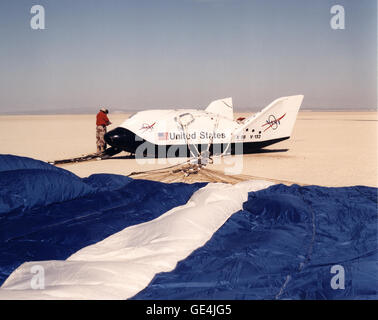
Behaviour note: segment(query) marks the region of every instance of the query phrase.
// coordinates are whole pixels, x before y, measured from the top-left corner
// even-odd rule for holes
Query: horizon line
[[[46,110],[38,110],[33,112],[27,111],[12,111],[0,112],[0,116],[16,116],[53,115],[84,115],[97,114],[98,110],[97,109],[92,112],[88,109],[84,110],[65,110],[62,109],[58,110],[54,110],[50,111]],[[299,112],[378,112],[378,107],[356,108],[346,108],[344,107],[336,108],[318,107],[316,108],[307,107],[299,109]],[[168,110],[171,108],[147,108],[145,109],[131,109],[127,110],[123,109],[119,109],[108,113],[113,115],[120,114],[129,114],[139,112],[146,110]],[[261,109],[253,109],[238,108],[234,109],[234,113],[255,113],[261,111]],[[193,108],[181,108],[184,110]]]

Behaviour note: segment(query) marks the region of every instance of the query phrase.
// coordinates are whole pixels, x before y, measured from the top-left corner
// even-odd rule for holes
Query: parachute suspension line
[[[188,160],[185,161],[177,164],[176,164],[162,168],[154,169],[143,171],[136,171],[132,172],[126,176],[129,177],[136,175],[142,174],[146,174],[154,172],[165,171],[169,169],[173,169],[173,168],[181,166],[188,163]]]
[[[192,155],[192,158],[198,158],[199,154],[199,152],[196,146],[193,143],[194,148],[197,153],[197,156],[195,156],[191,148],[190,147],[190,142],[189,140],[190,138],[188,134],[188,126],[195,121],[195,119],[191,113],[184,113],[180,115],[176,118],[174,119],[178,122],[182,129],[184,134],[184,138],[187,146],[191,155]],[[188,122],[184,123],[182,122],[182,118],[186,117],[184,116],[190,116],[191,118]]]
[[[211,158],[210,156],[210,148],[212,144],[213,146],[213,142],[216,130],[218,129],[219,122],[219,118],[217,116],[216,121],[214,125],[213,131],[213,135],[212,133],[210,140],[208,144],[206,152],[206,156],[213,162],[212,156]]]
[[[230,139],[227,145],[227,146],[220,155],[217,155],[217,157],[223,157],[229,155],[227,152],[230,147],[231,143],[232,143],[232,139],[234,135],[235,134],[231,133]],[[230,153],[231,155],[231,152]]]
[[[188,129],[189,125],[195,121],[194,116],[190,113],[184,113],[175,118],[175,119],[182,129],[184,133],[184,138],[191,155],[189,162],[194,160],[198,163],[202,164],[206,164],[209,159],[212,163],[214,157],[221,157],[229,155],[228,151],[230,147],[232,142],[232,138],[234,137],[234,133],[231,133],[230,141],[228,142],[227,146],[220,155],[214,155],[210,156],[210,149],[213,144],[214,138],[214,133],[209,139],[206,151],[200,153],[198,149],[195,144],[190,144],[190,136],[188,133]],[[215,121],[213,129],[213,133],[218,129],[219,123],[219,117],[216,117],[216,121]],[[192,118],[184,124],[181,119],[188,116]],[[194,154],[191,146],[194,148],[197,155]]]
[[[206,151],[199,152],[199,151],[195,144],[192,144],[197,154],[198,155],[194,155],[191,149],[190,139],[190,135],[188,133],[188,126],[195,121],[195,119],[193,115],[189,113],[184,113],[179,116],[176,120],[182,128],[184,135],[185,141],[190,152],[192,156],[192,160],[201,165],[203,165],[207,164],[208,160],[214,161],[213,160],[211,155],[210,157],[210,149],[213,144],[214,139],[215,135],[213,133],[210,137],[208,142]],[[213,131],[211,132],[215,133],[218,128],[219,124],[219,119],[220,118],[216,117],[216,121],[214,123]],[[188,116],[189,114],[191,118],[191,120],[184,124],[181,120],[184,116]]]

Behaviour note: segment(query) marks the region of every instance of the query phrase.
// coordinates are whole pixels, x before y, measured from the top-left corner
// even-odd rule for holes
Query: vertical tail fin
[[[210,113],[221,115],[231,120],[233,120],[233,107],[232,98],[225,98],[223,99],[217,100],[212,102],[205,110],[206,111]]]
[[[243,128],[250,128],[255,131],[261,132],[261,136],[262,140],[266,140],[290,137],[297,117],[298,112],[304,97],[303,95],[297,95],[295,96],[283,97],[274,101],[260,112],[245,120]]]

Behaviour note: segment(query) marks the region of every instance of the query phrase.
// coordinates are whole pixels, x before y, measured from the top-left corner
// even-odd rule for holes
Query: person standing
[[[108,118],[107,114],[109,113],[108,109],[104,108],[101,108],[96,117],[96,137],[97,153],[100,154],[104,152],[106,148],[106,144],[104,139],[104,135],[105,135],[107,131],[106,127],[111,124],[111,123]]]

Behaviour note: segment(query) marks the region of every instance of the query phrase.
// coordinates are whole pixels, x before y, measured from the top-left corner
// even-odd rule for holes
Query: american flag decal
[[[158,135],[158,140],[167,140],[168,138],[168,132],[159,132]]]

